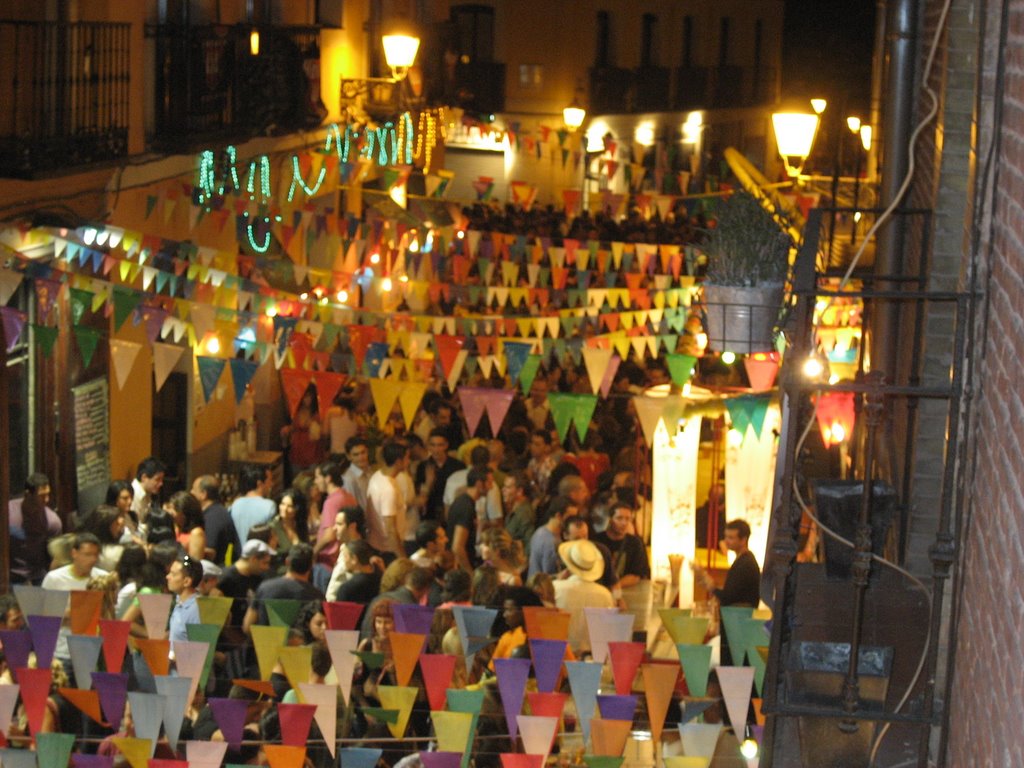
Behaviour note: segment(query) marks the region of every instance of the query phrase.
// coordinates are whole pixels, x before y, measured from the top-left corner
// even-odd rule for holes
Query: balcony
[[[503,111],[505,106],[505,77],[506,69],[504,63],[474,61],[469,63],[457,63],[455,71],[454,98],[457,106],[469,111],[485,114],[491,114]]]
[[[635,75],[633,96],[631,104],[631,112],[657,112],[669,110],[671,106],[670,97],[670,84],[671,70],[665,67],[653,66],[643,66],[636,70]]]
[[[606,66],[601,66],[590,69],[590,111],[594,114],[609,114],[629,112],[628,105],[634,81],[634,74],[632,70],[622,68]]]
[[[87,22],[65,23],[0,21],[0,142],[0,175],[11,178],[33,178],[77,166],[113,161],[125,156],[128,150],[130,57],[130,24]]]
[[[259,52],[255,55],[250,51],[250,27],[217,25],[189,26],[167,24],[147,27],[146,36],[152,48],[154,67],[154,123],[148,137],[153,148],[168,151],[188,151],[211,140],[240,141],[258,135],[271,135],[317,127],[327,114],[319,95],[320,60],[319,27],[260,27]]]
[[[675,109],[732,108],[769,104],[775,101],[777,86],[777,73],[774,68],[762,67],[758,68],[727,65],[712,67],[680,67],[676,69],[674,96]]]

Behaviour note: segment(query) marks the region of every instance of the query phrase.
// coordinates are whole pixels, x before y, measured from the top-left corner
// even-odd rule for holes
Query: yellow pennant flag
[[[397,380],[377,379],[370,379],[371,390],[380,428],[384,427],[399,396],[403,384]]]
[[[403,738],[419,689],[417,687],[399,686],[382,686],[378,687],[379,698],[384,709],[396,710],[400,713],[396,723],[387,723],[393,737],[398,738]]]
[[[251,635],[256,654],[259,671],[261,680],[269,680],[280,650],[285,644],[288,631],[288,627],[277,627],[254,625],[251,628]]]
[[[153,753],[152,739],[114,736],[112,740],[114,744],[124,756],[132,768],[147,768],[149,759]]]
[[[437,738],[439,751],[458,752],[464,752],[468,749],[471,735],[471,729],[474,715],[468,712],[436,711],[431,713],[431,717]]]

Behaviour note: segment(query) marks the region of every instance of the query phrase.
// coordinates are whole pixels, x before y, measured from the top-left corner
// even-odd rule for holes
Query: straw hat
[[[588,540],[582,539],[564,542],[559,546],[558,554],[570,572],[584,580],[594,582],[602,577],[605,565],[603,556],[594,543]]]

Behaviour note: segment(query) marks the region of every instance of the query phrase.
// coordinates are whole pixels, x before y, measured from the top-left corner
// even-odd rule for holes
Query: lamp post
[[[851,246],[856,243],[860,214],[859,209],[859,180],[861,169],[861,161],[862,155],[870,152],[872,141],[872,126],[868,124],[861,124],[858,119],[857,129],[855,132],[851,123],[849,127],[858,137],[863,153],[858,149],[855,171],[854,190],[854,220],[851,235]]]
[[[392,73],[390,77],[344,78],[340,81],[342,98],[350,100],[367,93],[372,84],[384,84],[397,85],[407,77],[409,70],[414,64],[420,43],[420,38],[411,32],[398,30],[382,35],[381,39],[384,50],[385,60]]]
[[[787,175],[794,178],[800,175],[803,165],[810,153],[819,123],[819,115],[800,112],[780,112],[772,114],[772,121],[779,153],[783,161]]]
[[[563,123],[572,134],[582,127],[586,117],[586,111],[581,102],[581,89],[577,88],[571,103],[563,109]],[[589,157],[587,153],[586,138],[584,135],[583,142],[583,176],[581,187],[580,209],[582,212],[586,195],[586,184],[588,177],[588,169]]]

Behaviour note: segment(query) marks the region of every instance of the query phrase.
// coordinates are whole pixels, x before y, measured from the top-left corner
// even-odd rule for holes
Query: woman
[[[164,504],[164,509],[173,519],[176,539],[190,557],[198,562],[202,560],[205,555],[206,541],[202,511],[199,501],[189,491],[178,491]]]
[[[321,601],[310,601],[301,607],[292,626],[303,634],[303,645],[311,645],[315,643],[326,643],[327,622]]]
[[[504,528],[490,528],[484,531],[481,541],[481,555],[484,563],[492,566],[497,573],[499,582],[504,586],[522,586],[521,572],[526,564],[521,541],[514,540]]]
[[[278,503],[278,513],[270,522],[271,531],[276,540],[277,558],[283,565],[292,546],[299,543],[309,543],[308,511],[305,496],[294,487],[286,490],[280,495]]]
[[[100,552],[97,566],[106,571],[114,571],[122,556],[125,546],[123,542],[123,534],[126,529],[126,519],[124,514],[117,506],[100,505],[82,521],[81,530],[94,534],[100,540]]]
[[[115,618],[122,619],[134,601],[142,581],[144,569],[147,561],[147,554],[145,548],[137,544],[132,543],[125,546],[121,558],[116,567],[116,572],[120,586],[115,607]]]
[[[372,613],[373,622],[371,635],[359,643],[357,650],[384,654],[385,661],[379,669],[368,669],[361,663],[357,665],[355,672],[355,680],[362,683],[362,695],[368,700],[376,702],[378,695],[378,685],[394,684],[394,664],[390,636],[395,628],[393,609],[395,601],[388,599],[381,599],[373,606]]]
[[[145,542],[145,528],[139,521],[138,516],[131,508],[134,496],[134,490],[130,481],[116,480],[109,484],[104,503],[121,511],[125,519],[125,525],[122,535],[122,544],[133,542],[141,544]]]

